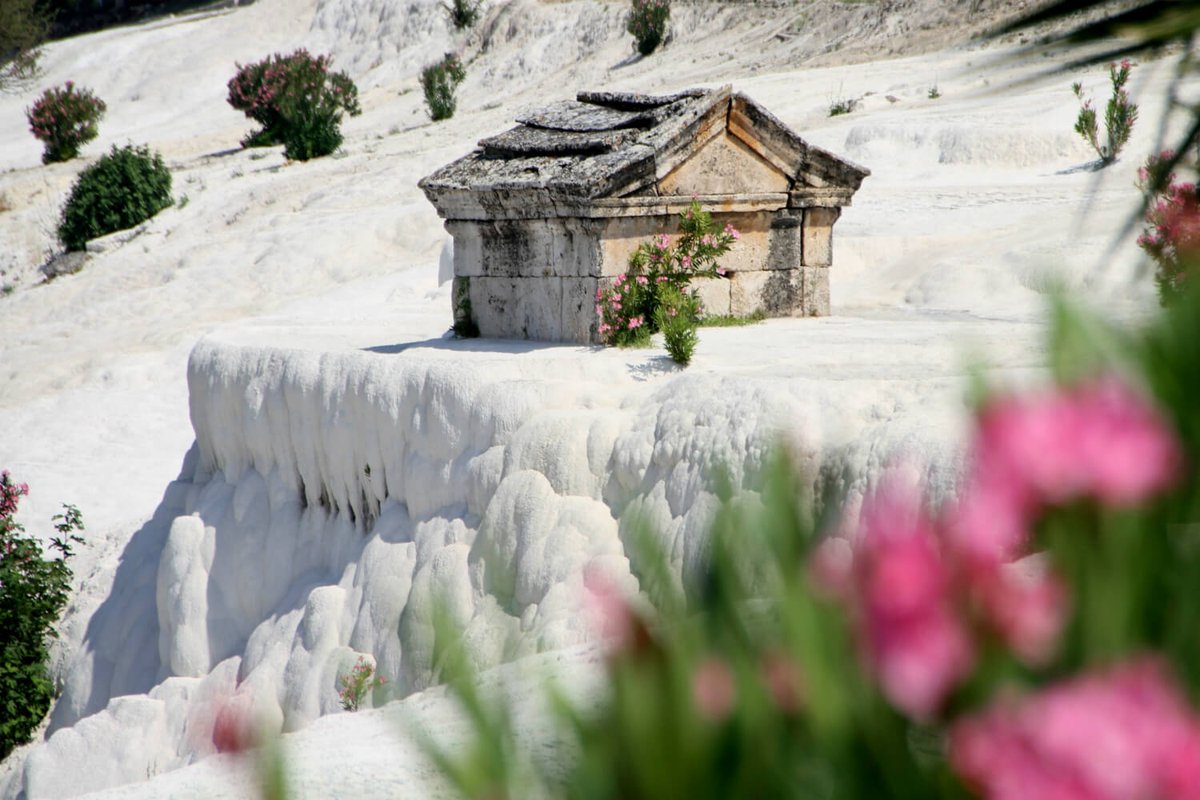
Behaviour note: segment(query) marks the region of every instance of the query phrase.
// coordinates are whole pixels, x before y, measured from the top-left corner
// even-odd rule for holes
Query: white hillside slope
[[[435,0],[262,0],[244,8],[78,37],[49,46],[41,83],[0,101],[0,281],[17,287],[0,300],[0,465],[33,488],[21,519],[38,531],[63,500],[83,508],[90,542],[75,567],[79,583],[57,655],[63,690],[45,737],[0,765],[0,797],[253,797],[251,776],[228,756],[213,756],[213,719],[223,706],[249,709],[286,735],[301,797],[436,797],[438,783],[411,743],[384,734],[409,715],[452,742],[464,732],[431,675],[431,602],[446,595],[481,665],[533,657],[494,676],[532,697],[540,663],[582,693],[594,686],[595,656],[581,598],[583,570],[596,567],[636,592],[624,542],[634,518],[650,518],[681,578],[698,568],[719,468],[749,495],[773,445],[784,439],[798,456],[807,488],[833,488],[854,501],[889,460],[910,459],[941,494],[953,493],[958,475],[965,375],[979,363],[1002,381],[1038,379],[1047,295],[1055,283],[1111,316],[1136,321],[1155,305],[1131,238],[1113,238],[1137,204],[1135,166],[1154,149],[1167,64],[1141,64],[1133,76],[1143,115],[1126,158],[1101,174],[1081,169],[1091,155],[1073,133],[1072,79],[1103,92],[1102,70],[1013,84],[1048,63],[991,62],[1008,51],[963,49],[837,67],[838,53],[905,52],[928,43],[939,25],[963,24],[936,0],[907,0],[883,10],[832,3],[805,21],[772,5],[678,4],[672,44],[648,59],[633,59],[621,23],[625,2],[492,2],[478,33],[465,41],[450,32]],[[595,86],[659,92],[731,81],[813,142],[869,166],[873,173],[834,229],[833,317],[704,330],[694,366],[678,371],[660,348],[632,351],[446,338],[450,301],[438,270],[446,235],[415,181],[508,125],[521,109]],[[166,155],[179,203],[138,229],[104,238],[81,273],[34,286],[61,202],[82,162],[44,167],[21,112],[43,88],[72,78],[93,88],[110,106],[88,158],[124,141],[146,142]],[[301,46],[332,52],[363,90],[364,115],[346,122],[344,152],[307,164],[286,164],[279,149],[237,150],[248,123],[223,102],[233,64]],[[454,120],[428,124],[416,78],[421,65],[458,46],[474,56]],[[374,661],[402,702],[358,715],[339,714],[335,678],[361,654]],[[859,111],[829,119],[831,99],[863,97]],[[533,733],[544,718],[534,702],[518,718]]]

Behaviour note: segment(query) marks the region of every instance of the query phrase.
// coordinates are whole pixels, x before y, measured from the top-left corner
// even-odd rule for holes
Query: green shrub
[[[644,56],[653,52],[664,39],[670,12],[670,0],[633,0],[626,22],[626,30],[635,37],[637,50]]]
[[[250,134],[241,142],[244,147],[266,146],[283,143],[288,159],[303,161],[333,153],[343,140],[339,127],[343,113],[356,116],[361,113],[356,85],[344,72],[330,73],[331,56],[325,55],[314,57],[303,48],[289,55],[275,54],[260,62],[244,66],[239,64],[237,74],[229,81],[227,103],[261,125],[261,129]]]
[[[31,133],[44,144],[42,160],[45,164],[67,161],[78,156],[81,146],[96,138],[98,131],[97,124],[106,111],[106,104],[89,89],[83,88],[76,90],[74,83],[68,80],[64,87],[47,89],[26,113]]]
[[[451,0],[450,4],[443,3],[442,5],[455,29],[462,30],[470,28],[477,22],[479,15],[479,10],[482,0]]]
[[[1081,104],[1074,129],[1092,148],[1105,166],[1115,161],[1129,139],[1138,115],[1138,106],[1131,102],[1124,87],[1129,79],[1132,65],[1130,61],[1125,60],[1109,64],[1109,75],[1112,88],[1112,94],[1106,105],[1104,123],[1107,142],[1101,145],[1099,138],[1097,115],[1090,98],[1083,97],[1082,85],[1076,81],[1071,88]]]
[[[51,539],[51,546],[60,556],[47,558],[37,538],[23,535],[23,527],[13,519],[21,496],[28,493],[27,485],[14,483],[6,470],[0,473],[0,759],[6,757],[15,747],[28,741],[47,712],[54,697],[54,685],[48,670],[49,654],[47,640],[56,636],[54,625],[67,601],[72,574],[66,563],[72,555],[72,543],[83,541],[75,532],[83,529],[81,514],[72,506],[64,506],[64,513],[54,517],[58,536]]]
[[[655,312],[655,323],[664,336],[665,346],[673,361],[682,366],[690,364],[698,339],[696,331],[701,307],[700,301],[693,293],[680,291],[667,283],[659,292],[659,305]]]
[[[421,74],[421,82],[431,119],[436,122],[452,117],[456,109],[455,94],[459,84],[465,79],[465,69],[458,57],[453,54],[446,54],[442,61],[425,67]]]
[[[58,231],[60,239],[69,251],[83,250],[90,239],[135,226],[171,205],[171,177],[159,154],[153,153],[146,147],[127,146],[119,148],[114,145],[111,151],[81,173],[75,183],[63,211]]]

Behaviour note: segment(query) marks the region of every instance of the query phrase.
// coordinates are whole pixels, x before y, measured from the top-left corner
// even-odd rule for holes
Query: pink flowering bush
[[[344,710],[351,711],[357,711],[370,693],[383,686],[386,682],[384,678],[375,674],[375,667],[360,656],[357,662],[348,674],[341,675],[338,680],[338,690],[340,701]]]
[[[67,81],[64,86],[47,89],[26,113],[31,132],[44,145],[42,160],[45,164],[66,161],[77,157],[82,146],[98,136],[98,123],[106,111],[106,104],[87,88],[76,89],[74,82]]]
[[[52,518],[57,536],[50,536],[48,548],[37,538],[26,535],[23,526],[15,520],[21,496],[29,495],[29,486],[13,481],[8,471],[0,471],[0,759],[4,758],[17,746],[28,742],[49,710],[55,696],[55,685],[49,669],[50,659],[49,640],[57,636],[55,625],[68,600],[72,579],[68,561],[73,555],[73,544],[83,541],[76,533],[84,528],[80,512],[73,506],[65,505],[63,513]]]
[[[725,272],[717,262],[741,236],[730,224],[720,228],[694,200],[688,210],[680,216],[680,234],[675,239],[664,233],[639,246],[630,259],[628,271],[618,275],[611,286],[597,290],[596,303],[600,337],[607,344],[621,346],[639,346],[647,344],[651,335],[664,329],[663,322],[669,320],[671,335],[668,345],[674,355],[687,356],[680,363],[686,364],[692,355],[687,343],[689,335],[694,350],[694,327],[703,309],[688,284],[697,277],[725,277]]]
[[[630,10],[626,20],[626,30],[635,37],[637,51],[644,56],[653,52],[664,39],[670,12],[670,0],[632,0]]]
[[[1138,106],[1131,102],[1125,88],[1131,73],[1132,63],[1128,59],[1108,65],[1112,94],[1105,107],[1104,125],[1106,138],[1104,143],[1100,142],[1096,109],[1092,106],[1092,99],[1084,97],[1081,83],[1075,82],[1071,88],[1081,104],[1074,129],[1096,152],[1104,166],[1114,162],[1129,139],[1138,115]]]
[[[237,66],[237,73],[228,83],[227,102],[263,127],[242,140],[244,148],[284,143],[286,157],[295,160],[306,160],[332,154],[342,144],[340,125],[343,115],[356,116],[361,113],[356,84],[343,72],[331,72],[332,57],[328,55],[313,56],[303,48],[285,56],[277,53],[258,63]]]
[[[1151,156],[1139,171],[1139,186],[1147,196],[1147,206],[1144,216],[1145,227],[1137,243],[1156,263],[1156,277],[1161,302],[1165,305],[1172,302],[1181,294],[1184,283],[1200,262],[1200,195],[1194,182],[1177,182],[1175,174],[1166,174],[1165,166],[1175,158],[1173,153],[1166,151],[1156,156]]]
[[[478,741],[461,753],[434,752],[466,797],[717,798],[988,798],[992,800],[1189,800],[1200,796],[1200,411],[1200,286],[1187,286],[1178,302],[1145,332],[1100,332],[1102,324],[1060,307],[1050,347],[1053,380],[1032,389],[985,391],[973,409],[960,485],[953,495],[937,502],[920,484],[920,465],[897,464],[886,470],[857,506],[806,501],[783,457],[756,488],[761,502],[727,502],[717,513],[710,536],[707,569],[680,584],[653,534],[634,527],[627,542],[644,597],[624,593],[601,574],[587,573],[582,604],[605,648],[606,692],[581,706],[554,697],[566,767],[546,770],[518,748],[509,711],[482,698],[466,670],[445,673],[477,726]]]

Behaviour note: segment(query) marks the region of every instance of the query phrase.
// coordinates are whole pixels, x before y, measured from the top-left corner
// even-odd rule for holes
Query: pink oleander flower
[[[643,275],[638,275],[637,280],[638,284],[644,286],[648,284],[649,280],[647,276]]]
[[[736,688],[733,673],[726,662],[716,657],[708,657],[699,664],[692,676],[692,695],[694,704],[702,716],[711,721],[718,722],[728,718],[733,709],[736,698]]]
[[[730,224],[727,223],[724,228],[724,233],[729,236],[733,238],[735,241],[741,239],[741,233],[735,228]]]
[[[692,265],[692,258],[688,255],[684,255],[681,259],[681,266],[686,270],[691,269]]]
[[[19,503],[19,498],[28,495],[29,490],[27,484],[23,483],[18,484],[11,481],[10,473],[6,470],[0,473],[0,517],[11,517],[16,513]]]
[[[1017,559],[1026,553],[1031,534],[1031,525],[1037,506],[1022,476],[997,463],[984,463],[976,456],[965,488],[959,499],[947,512],[947,538],[956,555],[963,560],[968,569],[990,569]]]
[[[660,250],[666,250],[669,245],[669,238],[667,234],[658,234],[654,239],[654,246]]]
[[[1032,665],[1045,665],[1054,654],[1066,622],[1069,609],[1069,593],[1062,582],[1040,555],[1034,555],[1015,563],[998,564],[990,569],[976,569],[967,576],[967,591],[975,600],[984,619],[1022,662]]]
[[[1075,387],[1044,391],[1005,399],[983,410],[974,443],[976,481],[1020,504],[1060,503],[1082,496],[1093,496],[1108,504],[1122,506],[1134,505],[1169,487],[1178,473],[1182,457],[1176,439],[1160,415],[1144,399],[1116,377],[1106,376]]]
[[[853,552],[850,591],[868,664],[878,679],[885,695],[897,708],[914,717],[926,720],[936,714],[947,696],[970,671],[974,657],[973,646],[955,608],[951,570],[943,560],[936,531],[916,488],[903,483],[896,472],[887,474],[879,487],[864,500]]]
[[[605,323],[601,323],[598,330],[601,335],[604,335],[611,332],[612,328],[609,324]]]
[[[628,329],[632,330],[636,329],[640,327],[644,324],[644,318],[642,315],[638,315],[629,319],[628,324]]]
[[[1200,797],[1200,719],[1157,660],[1143,658],[1108,670],[1072,679],[1020,700],[1002,699],[989,710],[954,724],[950,739],[950,760],[955,771],[987,800],[1137,800],[1178,800]]]

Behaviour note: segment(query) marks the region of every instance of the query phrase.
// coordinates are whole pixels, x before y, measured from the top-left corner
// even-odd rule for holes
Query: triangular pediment
[[[791,177],[769,161],[740,138],[732,135],[728,130],[721,130],[698,148],[673,170],[658,181],[659,194],[680,196],[699,195],[764,193],[788,192],[792,184]]]

